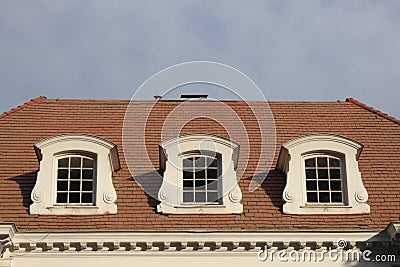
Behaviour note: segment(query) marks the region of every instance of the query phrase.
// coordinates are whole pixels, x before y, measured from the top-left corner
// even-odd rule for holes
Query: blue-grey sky
[[[268,100],[343,100],[347,97],[352,97],[400,118],[400,1],[395,0],[291,1],[242,1],[224,0],[192,1],[176,0],[144,1],[60,0],[36,1],[0,0],[0,113],[40,95],[52,98],[130,99],[136,88],[150,76],[166,67],[186,61],[205,60],[224,63],[243,71],[258,84]]]

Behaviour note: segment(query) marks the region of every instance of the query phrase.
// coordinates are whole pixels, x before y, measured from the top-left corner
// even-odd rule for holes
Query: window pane
[[[80,203],[80,193],[70,193],[69,196],[69,203]]]
[[[81,179],[81,170],[79,169],[75,170],[75,169],[71,170],[70,171],[70,179]]]
[[[64,159],[59,159],[58,162],[58,167],[64,167],[68,168],[69,160],[69,158],[62,158]]]
[[[193,179],[193,172],[191,171],[183,171],[183,178],[186,179]]]
[[[67,191],[68,189],[68,182],[66,181],[58,181],[57,184],[57,191]]]
[[[315,202],[319,201],[317,199],[317,193],[315,192],[307,192],[307,202]]]
[[[68,179],[68,169],[58,169],[58,179]]]
[[[329,185],[328,181],[320,181],[318,182],[319,190],[329,190]]]
[[[207,180],[207,189],[210,190],[217,190],[218,188],[218,180]]]
[[[342,193],[340,192],[333,192],[332,194],[331,192],[332,202],[337,203],[341,203],[342,201]]]
[[[216,192],[208,192],[207,195],[207,202],[214,202],[218,201],[218,193]]]
[[[58,193],[57,196],[57,203],[67,203],[67,197],[68,193]]]
[[[330,169],[330,178],[333,179],[338,179],[342,178],[340,176],[340,169]]]
[[[210,167],[217,167],[217,160],[213,158],[207,158],[207,166]]]
[[[83,181],[82,184],[82,190],[85,191],[92,191],[93,189],[93,182],[89,181]]]
[[[93,170],[82,170],[82,173],[83,179],[93,179]]]
[[[341,190],[341,181],[332,181],[330,182],[331,190]]]
[[[70,185],[69,190],[72,191],[80,191],[80,181],[70,181]]]
[[[309,179],[316,179],[316,173],[315,169],[307,169],[306,172],[306,178]]]
[[[320,167],[327,167],[327,158],[325,157],[318,157],[317,160],[317,166]]]
[[[81,166],[81,158],[79,157],[71,157],[71,167],[76,167],[80,168]]]
[[[330,157],[329,162],[330,167],[339,167],[340,165],[340,163],[338,159],[331,158]]]
[[[93,168],[93,162],[95,162],[91,159],[84,158],[83,161],[83,167],[86,168]]]
[[[195,202],[206,202],[206,193],[204,192],[196,192],[195,195]]]
[[[185,180],[184,179],[183,184],[184,189],[192,189],[193,187],[193,180]]]
[[[204,169],[205,165],[205,157],[196,157],[195,163],[195,167],[198,168]]]
[[[306,189],[309,190],[317,190],[317,182],[315,181],[307,181],[306,184]]]
[[[183,201],[186,202],[193,202],[194,200],[194,193],[192,192],[184,192],[183,195]]]
[[[217,169],[208,169],[207,172],[207,178],[216,178],[214,179],[218,178]]]
[[[320,192],[319,195],[319,202],[322,203],[328,203],[330,202],[329,193],[327,192]]]
[[[195,178],[198,179],[204,178],[203,179],[205,178],[205,170],[200,170],[202,171],[197,171],[195,174]]]
[[[315,169],[315,158],[313,158],[305,160],[305,166],[308,167],[314,167]]]
[[[203,187],[205,186],[205,182],[207,181],[203,180],[197,180],[196,178],[195,183],[195,185],[197,189],[197,190],[201,189],[199,190],[205,190],[205,188],[197,188],[198,187]]]
[[[185,168],[189,168],[193,167],[193,158],[185,158],[187,159],[183,159],[183,167]]]
[[[82,203],[90,203],[94,202],[92,200],[92,195],[94,194],[90,193],[82,193]]]
[[[326,169],[319,169],[318,172],[318,179],[328,179],[328,170]]]

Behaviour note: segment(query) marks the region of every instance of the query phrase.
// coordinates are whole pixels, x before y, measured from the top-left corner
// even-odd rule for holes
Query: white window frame
[[[368,199],[368,194],[363,184],[360,172],[358,166],[358,159],[363,148],[362,144],[349,138],[337,135],[321,133],[302,136],[289,141],[282,145],[277,164],[277,168],[285,173],[287,179],[286,186],[283,193],[283,199],[285,202],[283,206],[283,212],[286,214],[368,214],[370,211],[370,206],[366,203]],[[342,181],[343,204],[329,203],[307,203],[306,200],[305,174],[304,157],[314,153],[333,155],[342,155],[345,168],[344,177]]]
[[[168,214],[241,214],[243,211],[243,206],[240,202],[242,198],[242,194],[236,176],[236,170],[239,152],[239,145],[233,141],[225,138],[214,135],[202,134],[191,134],[172,139],[165,142],[160,145],[160,168],[163,173],[163,182],[159,190],[158,195],[160,203],[157,207],[157,212]],[[213,153],[220,156],[220,166],[221,170],[219,179],[221,194],[221,203],[183,203],[183,172],[182,164],[184,155],[195,153],[203,154],[206,153]]]
[[[109,141],[99,137],[82,134],[64,134],[45,139],[35,144],[34,146],[40,166],[36,182],[31,194],[31,198],[33,202],[30,206],[30,214],[80,215],[103,214],[117,214],[117,207],[116,203],[117,195],[112,182],[113,173],[120,169],[120,164],[116,145]],[[57,160],[60,155],[75,155],[79,155],[92,154],[96,160],[96,176],[94,188],[94,194],[95,198],[92,205],[74,203],[68,204],[62,204],[56,203],[57,189]]]

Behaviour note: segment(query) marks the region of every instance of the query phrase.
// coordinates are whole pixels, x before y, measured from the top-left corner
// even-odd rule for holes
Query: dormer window
[[[283,193],[283,199],[285,202],[283,206],[283,212],[287,214],[364,214],[370,212],[370,207],[367,203],[368,198],[368,194],[363,184],[360,172],[358,168],[358,159],[364,146],[358,142],[345,137],[331,134],[314,134],[312,135],[302,136],[287,142],[282,146],[276,168],[286,173],[287,179],[286,186]]]
[[[162,213],[171,214],[240,214],[243,210],[242,204],[240,203],[242,195],[236,177],[236,168],[238,159],[239,145],[233,141],[215,135],[199,134],[192,134],[179,137],[165,142],[160,145],[160,168],[163,173],[163,182],[159,191],[158,196],[161,203],[158,205],[157,210]]]
[[[105,214],[115,214],[117,211],[116,200],[117,196],[112,181],[113,173],[120,169],[119,159],[116,145],[104,139],[94,136],[79,134],[66,134],[48,138],[39,142],[34,146],[40,165],[40,169],[37,175],[37,180],[31,195],[33,203],[30,207],[30,214],[51,214],[74,215]]]

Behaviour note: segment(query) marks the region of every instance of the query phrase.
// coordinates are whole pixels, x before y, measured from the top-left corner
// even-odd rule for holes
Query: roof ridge
[[[399,125],[400,125],[400,120],[381,111],[365,104],[353,98],[346,98],[346,102],[349,102],[354,104],[370,112],[378,115],[390,121]]]
[[[43,102],[41,101],[47,100],[47,97],[45,96],[40,96],[35,98],[30,100],[31,101],[26,102],[23,104],[9,110],[0,115],[0,119],[2,119],[6,117],[11,114],[24,109],[25,108],[32,105],[36,103]]]

